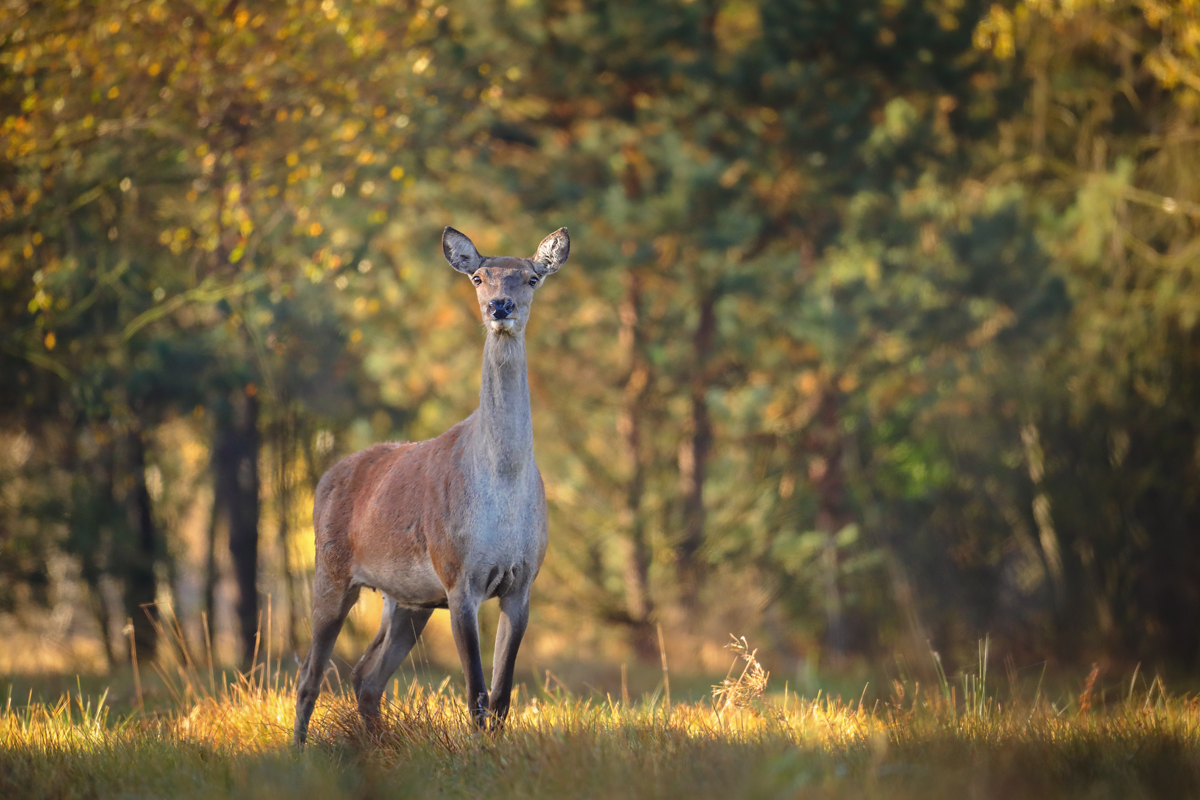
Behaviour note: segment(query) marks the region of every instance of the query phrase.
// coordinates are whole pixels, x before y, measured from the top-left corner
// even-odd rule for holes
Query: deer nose
[[[508,318],[512,314],[515,309],[515,304],[511,299],[505,298],[490,301],[489,305],[491,312],[493,318],[499,320]]]

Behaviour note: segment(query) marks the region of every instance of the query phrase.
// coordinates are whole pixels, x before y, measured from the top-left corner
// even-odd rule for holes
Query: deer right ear
[[[469,238],[451,227],[446,227],[443,232],[442,241],[444,255],[449,264],[456,270],[465,274],[473,274],[482,264],[482,258]]]
[[[536,270],[540,276],[556,272],[566,262],[570,248],[570,241],[567,229],[563,227],[547,236],[541,243],[533,260],[540,267]]]

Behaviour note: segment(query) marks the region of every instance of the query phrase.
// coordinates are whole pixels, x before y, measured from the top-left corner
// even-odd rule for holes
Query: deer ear
[[[482,264],[482,258],[469,238],[451,227],[446,227],[443,232],[442,243],[445,258],[454,269],[465,274],[473,274]]]
[[[556,272],[567,260],[570,248],[570,241],[567,228],[563,227],[552,233],[541,242],[533,259],[537,266],[536,270],[540,276]]]

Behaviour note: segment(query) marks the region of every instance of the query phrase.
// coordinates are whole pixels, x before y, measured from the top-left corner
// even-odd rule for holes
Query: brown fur
[[[461,540],[456,541],[451,532],[458,527],[455,522],[467,500],[463,473],[457,462],[462,422],[437,438],[421,442],[377,444],[336,464],[321,482],[321,487],[329,486],[322,498],[319,490],[316,510],[317,545],[339,580],[351,580],[351,565],[373,559],[403,564],[428,559],[447,590],[454,587],[462,565]],[[404,487],[404,493],[393,491],[393,487]]]

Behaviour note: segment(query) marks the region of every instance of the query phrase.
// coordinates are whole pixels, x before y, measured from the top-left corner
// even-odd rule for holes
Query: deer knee
[[[366,698],[374,697],[377,704],[382,694],[381,682],[377,676],[371,675],[365,664],[361,671],[356,669],[352,677],[352,691],[360,703]]]
[[[368,689],[363,689],[357,693],[357,704],[360,715],[366,719],[380,717],[381,711],[382,693]]]
[[[297,693],[298,704],[302,706],[310,706],[314,704],[320,692],[319,684],[307,680],[303,680],[298,688]]]

